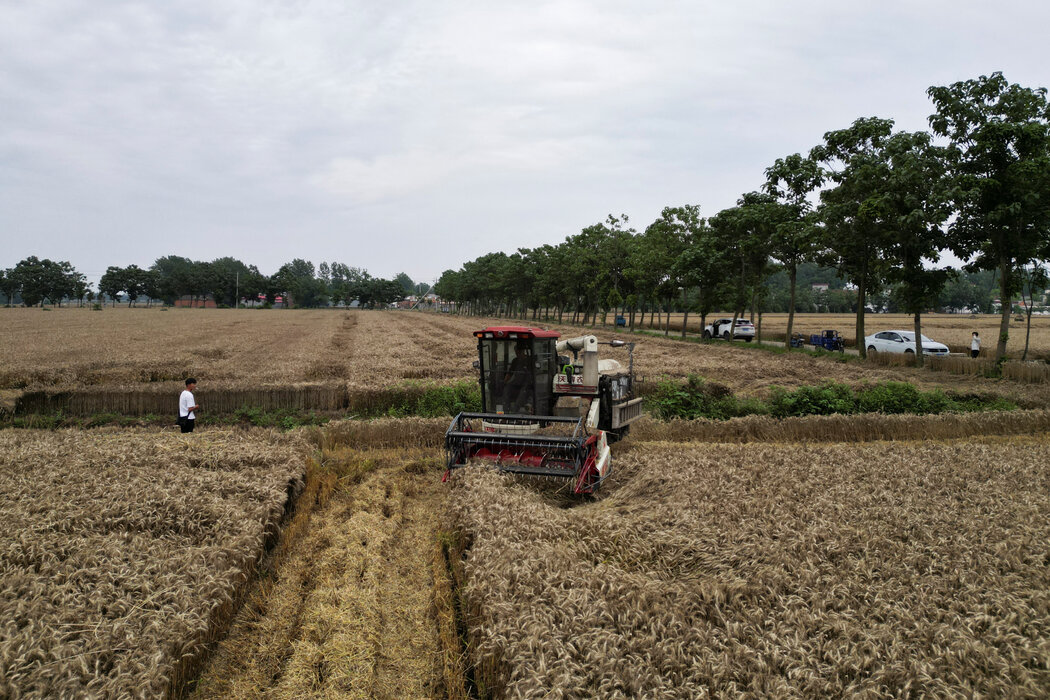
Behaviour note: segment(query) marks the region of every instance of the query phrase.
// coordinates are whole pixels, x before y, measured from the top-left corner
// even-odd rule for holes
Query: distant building
[[[206,295],[203,297],[192,297],[187,295],[175,299],[173,306],[183,308],[216,308],[215,300],[210,295]]]
[[[829,283],[814,283],[810,286],[812,290],[818,292],[825,292],[829,291],[829,287],[830,287]]]

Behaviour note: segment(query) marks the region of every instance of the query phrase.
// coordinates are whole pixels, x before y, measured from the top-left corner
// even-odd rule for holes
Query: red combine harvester
[[[536,476],[570,479],[574,494],[592,494],[610,473],[610,444],[626,435],[631,423],[642,415],[641,399],[633,397],[633,343],[616,340],[600,343],[593,334],[562,341],[558,333],[529,327],[499,326],[477,331],[479,359],[473,365],[480,373],[483,413],[460,413],[452,422],[445,436],[448,469],[445,478],[472,459],[491,461],[500,471]],[[628,368],[615,360],[598,360],[598,345],[628,348]]]

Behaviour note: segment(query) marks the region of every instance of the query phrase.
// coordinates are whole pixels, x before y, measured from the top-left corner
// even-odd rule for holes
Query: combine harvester
[[[452,422],[445,436],[448,469],[445,478],[472,459],[491,461],[500,471],[535,476],[571,479],[573,494],[593,494],[610,472],[610,444],[626,435],[631,423],[642,415],[642,399],[633,397],[633,343],[617,340],[600,343],[593,334],[561,341],[557,332],[525,327],[499,326],[477,331],[479,359],[473,365],[479,370],[483,413],[460,413]],[[627,369],[615,359],[598,360],[598,345],[628,349],[629,361]]]

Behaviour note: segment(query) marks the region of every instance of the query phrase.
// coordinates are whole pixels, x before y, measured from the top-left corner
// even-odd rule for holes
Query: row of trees
[[[9,305],[18,295],[27,306],[41,304],[45,299],[58,304],[67,299],[82,301],[91,291],[85,275],[76,271],[68,261],[54,261],[46,258],[42,260],[34,256],[30,256],[16,264],[14,268],[0,269],[0,291]]]
[[[403,272],[392,280],[372,277],[367,271],[336,262],[323,262],[315,269],[312,262],[296,259],[283,265],[272,275],[263,275],[255,265],[248,265],[232,257],[224,257],[208,262],[171,255],[158,258],[149,268],[109,266],[99,281],[97,294],[115,304],[125,296],[129,306],[144,298],[148,306],[157,300],[171,305],[175,300],[188,297],[193,301],[212,298],[217,305],[233,306],[238,304],[275,303],[278,297],[300,307],[313,307],[356,302],[365,307],[384,306],[402,299],[426,285],[417,285]],[[8,304],[19,298],[27,307],[49,302],[58,306],[68,299],[82,302],[95,299],[95,293],[82,273],[77,272],[69,262],[58,262],[29,256],[10,269],[0,270],[0,292]]]
[[[552,308],[591,318],[600,311],[625,308],[633,327],[635,312],[681,304],[704,317],[714,309],[732,310],[734,317],[765,306],[770,276],[780,271],[788,276],[788,339],[793,327],[799,266],[808,261],[832,267],[856,292],[856,338],[865,336],[865,312],[872,296],[891,288],[898,308],[913,315],[918,347],[922,312],[933,306],[958,271],[937,265],[946,250],[966,261],[966,271],[994,271],[1003,303],[996,359],[1003,359],[1009,329],[1010,299],[1047,284],[1042,262],[1050,258],[1050,112],[1045,91],[1008,83],[1000,72],[927,91],[937,111],[928,119],[933,133],[897,131],[891,119],[861,118],[845,129],[827,132],[822,142],[808,152],[778,159],[767,169],[760,189],[742,195],[735,205],[705,220],[698,205],[668,207],[642,232],[627,227],[627,216],[613,217],[566,238],[560,245],[489,254],[442,274],[436,293],[474,312],[489,313],[503,309],[524,315],[528,309]]]

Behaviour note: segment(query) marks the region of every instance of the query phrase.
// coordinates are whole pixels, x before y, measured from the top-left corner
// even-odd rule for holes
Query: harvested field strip
[[[413,418],[378,419],[367,421],[350,420],[334,421],[321,428],[309,428],[306,433],[307,438],[321,449],[333,450],[351,445],[360,448],[396,448],[408,445],[419,448],[436,448],[444,446],[444,435],[450,424],[450,419],[442,418]]]
[[[961,356],[937,357],[924,357],[925,368],[931,371],[974,376],[993,376],[996,371],[994,359],[990,357],[976,358]],[[1002,366],[1001,378],[1025,384],[1041,384],[1050,382],[1050,363],[1039,361],[1022,362],[1018,361],[1005,361]],[[909,354],[873,353],[867,357],[869,364],[898,367],[914,367],[914,356]]]
[[[312,380],[322,380],[345,379],[348,375],[350,363],[349,354],[353,345],[353,337],[360,315],[356,313],[345,313],[341,324],[333,335],[325,349],[321,351],[321,357],[311,360],[305,374],[306,378]]]
[[[340,437],[326,437],[322,431],[311,431],[312,439],[325,446],[322,471],[335,476],[336,487],[327,506],[313,513],[309,526],[272,574],[272,582],[246,605],[197,684],[194,698],[299,698],[306,697],[397,698],[462,697],[462,672],[443,650],[442,640],[450,637],[447,572],[436,535],[444,491],[440,486],[440,461],[433,450],[356,451],[339,445]]]
[[[42,313],[40,309],[0,308],[6,342],[0,343],[0,388],[72,388],[85,385],[126,384],[183,380],[187,374],[211,381],[235,381],[269,384],[304,381],[319,348],[326,347],[351,312],[334,310],[163,309],[115,308],[95,312],[89,309],[69,308]]]
[[[806,446],[797,444],[723,445],[718,448],[647,444],[624,455],[609,489],[595,502],[565,509],[537,491],[481,468],[462,469],[454,478],[448,504],[468,544],[463,591],[478,682],[494,697],[766,697],[925,696],[1047,697],[1050,683],[1050,442],[1043,436],[977,445],[965,442]]]
[[[142,431],[43,432],[10,430],[0,433],[0,521],[10,524],[0,540],[0,697],[162,696],[174,695],[195,672],[208,644],[224,630],[264,548],[275,541],[280,519],[303,486],[303,443],[273,433],[212,431],[192,436]]]
[[[458,318],[454,327],[462,329],[451,334],[445,330],[432,333],[435,314],[401,312],[361,312],[355,335],[352,364],[349,370],[348,384],[352,393],[358,389],[374,389],[395,384],[404,379],[431,379],[444,382],[472,377],[471,362],[477,359],[476,342],[471,334],[478,319]]]

